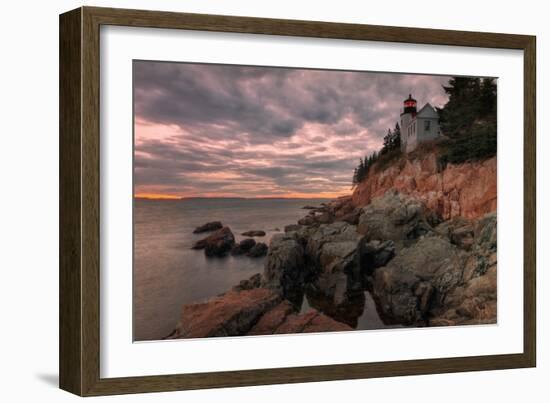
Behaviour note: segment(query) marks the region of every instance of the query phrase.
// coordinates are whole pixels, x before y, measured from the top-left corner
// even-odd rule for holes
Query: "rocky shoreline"
[[[261,257],[267,254],[268,247],[265,243],[257,242],[252,238],[246,238],[236,244],[234,235],[228,226],[223,226],[221,222],[215,221],[203,225],[195,229],[193,233],[200,233],[214,231],[213,233],[206,237],[197,241],[192,247],[192,249],[203,250],[207,257],[224,257],[229,253],[234,256],[239,255],[245,255],[251,257]],[[265,231],[257,230],[244,232],[242,235],[253,237],[262,237],[266,235]]]
[[[206,227],[216,227],[215,232],[195,244],[196,249],[203,249],[207,256],[222,257],[230,253],[254,256],[253,249],[262,249],[257,256],[267,254],[263,272],[241,282],[225,293],[205,302],[184,305],[176,328],[167,339],[354,330],[362,310],[366,290],[372,295],[379,315],[385,324],[420,327],[496,323],[496,211],[476,218],[453,217],[444,221],[439,212],[428,207],[422,199],[391,189],[378,197],[372,198],[366,206],[358,207],[351,196],[339,198],[321,206],[304,206],[308,213],[295,224],[286,225],[285,232],[273,236],[269,245],[247,238],[237,244],[230,229],[217,223]],[[304,297],[308,300],[311,310],[300,314]]]

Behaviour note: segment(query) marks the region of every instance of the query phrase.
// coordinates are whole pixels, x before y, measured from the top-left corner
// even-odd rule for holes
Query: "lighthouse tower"
[[[400,116],[401,150],[407,152],[413,151],[420,143],[433,140],[440,136],[439,117],[437,111],[427,102],[417,113],[417,102],[410,93],[408,98],[404,100],[403,106],[403,110]]]
[[[400,122],[401,132],[401,148],[403,151],[407,149],[407,140],[410,140],[411,134],[411,122],[415,119],[417,112],[417,101],[409,94],[408,98],[404,100],[403,105],[403,111],[400,116],[401,120]]]

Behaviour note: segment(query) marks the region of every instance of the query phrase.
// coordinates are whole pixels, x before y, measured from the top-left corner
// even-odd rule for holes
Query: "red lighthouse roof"
[[[403,113],[411,113],[413,116],[416,115],[417,109],[416,110],[417,105],[417,101],[413,98],[411,94],[410,93],[408,98],[404,100],[404,108]]]
[[[417,102],[416,99],[412,98],[412,96],[413,95],[409,94],[408,98],[404,100],[404,105],[407,106],[416,106]]]

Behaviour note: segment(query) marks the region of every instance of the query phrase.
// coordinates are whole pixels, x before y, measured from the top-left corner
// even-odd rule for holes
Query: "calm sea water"
[[[265,230],[267,235],[255,239],[268,244],[272,236],[283,231],[285,225],[292,224],[305,215],[304,205],[317,205],[328,200],[317,199],[213,199],[160,200],[136,199],[135,203],[134,220],[134,340],[157,340],[169,334],[177,323],[182,304],[202,301],[225,292],[240,281],[263,271],[265,258],[251,258],[244,256],[228,256],[224,258],[206,258],[203,252],[190,249],[194,242],[209,234],[192,234],[194,228],[207,222],[218,220],[229,226],[238,241],[244,238],[240,234],[248,230]],[[385,327],[376,312],[372,297],[365,291],[365,301],[357,325],[357,329],[369,329]],[[309,306],[305,297],[303,311],[307,310]]]

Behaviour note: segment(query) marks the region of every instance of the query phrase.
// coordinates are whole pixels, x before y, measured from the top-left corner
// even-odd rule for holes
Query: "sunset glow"
[[[441,86],[448,81],[448,77],[393,74],[173,63],[138,61],[134,63],[135,197],[173,199],[189,197],[302,198],[333,198],[350,193],[352,172],[359,158],[379,149],[388,128],[393,128],[398,120],[403,99],[411,90],[420,103],[427,102],[439,107],[447,101]]]

